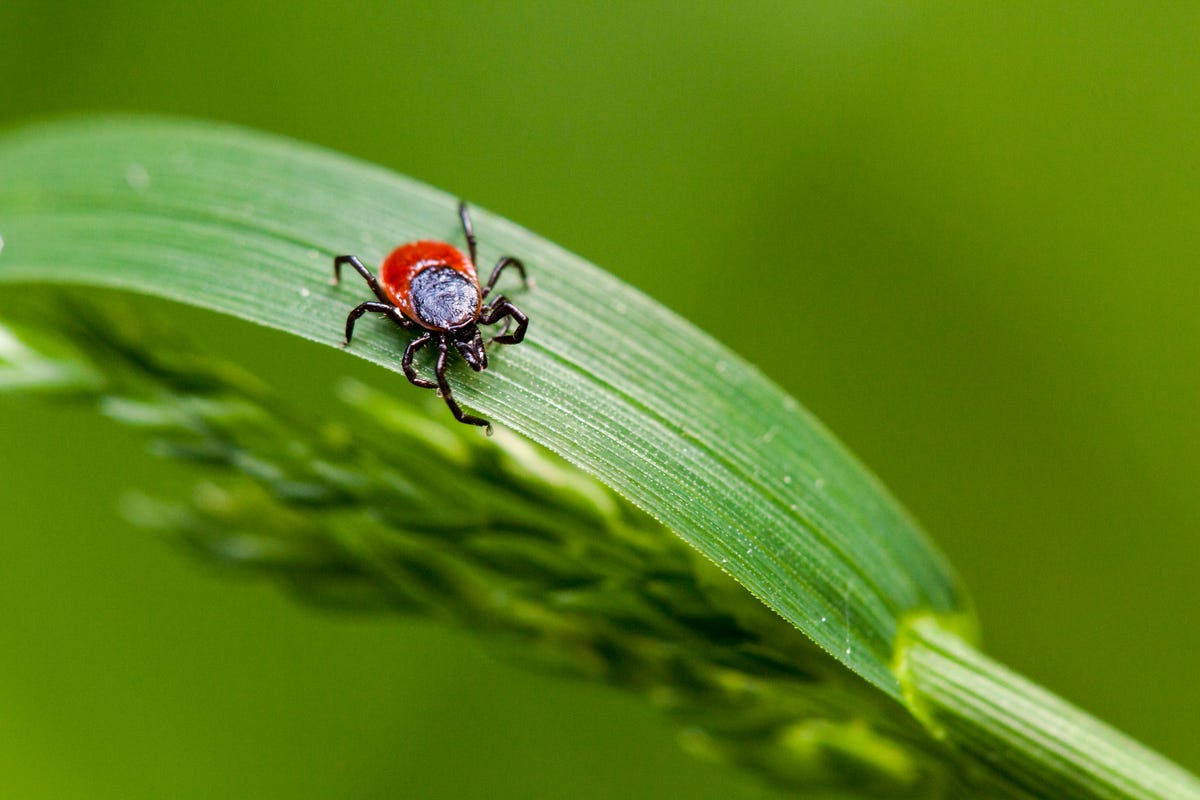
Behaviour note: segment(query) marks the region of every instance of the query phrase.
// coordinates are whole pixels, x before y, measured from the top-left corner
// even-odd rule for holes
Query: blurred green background
[[[269,5],[7,1],[0,5],[0,123],[84,110],[149,110],[228,120],[299,137],[390,166],[486,206],[591,259],[674,308],[755,362],[822,418],[908,504],[958,567],[978,606],[989,653],[1192,769],[1200,769],[1200,589],[1200,48],[1200,8],[1186,4],[1040,4],[1036,10],[961,3],[440,4],[415,10],[380,1],[335,9],[310,0]],[[23,797],[765,797],[767,792],[678,751],[671,726],[639,702],[606,689],[530,674],[496,659],[462,634],[413,620],[341,618],[300,609],[268,585],[229,581],[123,521],[116,500],[129,487],[180,494],[189,477],[146,456],[142,439],[85,411],[0,398],[0,793]],[[301,402],[322,402],[337,374],[372,375],[337,353],[199,313],[186,316],[196,335],[270,375]]]

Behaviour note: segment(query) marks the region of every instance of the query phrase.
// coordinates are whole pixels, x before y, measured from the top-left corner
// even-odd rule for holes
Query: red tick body
[[[344,255],[334,258],[334,284],[340,280],[341,265],[348,264],[362,276],[380,302],[363,302],[350,312],[346,322],[344,347],[350,344],[355,323],[364,313],[381,313],[406,330],[422,331],[421,335],[409,343],[400,362],[408,381],[419,387],[437,389],[457,420],[492,429],[486,420],[464,413],[453,397],[446,375],[447,357],[453,347],[476,372],[488,368],[486,346],[478,327],[505,320],[503,331],[487,341],[499,344],[515,344],[523,341],[529,319],[502,295],[484,303],[505,267],[516,268],[527,288],[530,284],[521,261],[506,255],[497,262],[486,285],[481,288],[476,271],[476,242],[466,204],[460,203],[459,214],[470,255],[445,242],[425,240],[408,243],[394,249],[383,262],[378,280],[354,255]],[[423,346],[436,342],[435,382],[419,377],[413,365],[414,354]],[[516,329],[509,333],[511,322],[516,322]]]
[[[425,240],[408,243],[397,247],[384,261],[381,267],[379,279],[391,302],[397,306],[406,317],[429,330],[445,330],[447,326],[428,319],[417,311],[413,289],[413,279],[429,269],[448,269],[461,276],[468,285],[463,287],[467,295],[463,298],[465,306],[470,307],[470,289],[474,290],[475,300],[470,315],[471,320],[478,318],[482,300],[476,271],[472,260],[459,249],[445,242]]]

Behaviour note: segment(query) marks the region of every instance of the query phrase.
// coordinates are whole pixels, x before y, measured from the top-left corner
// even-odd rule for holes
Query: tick
[[[378,280],[353,254],[334,258],[334,284],[339,284],[342,264],[351,265],[364,279],[379,301],[362,302],[347,315],[344,348],[351,343],[355,322],[367,312],[383,314],[404,329],[422,333],[406,347],[400,363],[407,378],[416,387],[436,389],[459,422],[493,429],[488,421],[464,412],[454,399],[445,374],[449,350],[452,345],[476,373],[488,368],[488,359],[484,341],[478,327],[506,320],[501,334],[491,337],[487,343],[516,344],[524,340],[529,318],[501,294],[488,303],[484,303],[505,268],[517,269],[526,288],[531,286],[523,263],[508,255],[498,260],[482,290],[476,273],[476,241],[466,202],[459,202],[459,214],[469,254],[446,242],[423,240],[401,245],[390,253],[380,267]],[[436,382],[418,376],[412,361],[418,350],[436,341],[438,352],[435,365]],[[510,334],[509,325],[515,320],[516,328]]]

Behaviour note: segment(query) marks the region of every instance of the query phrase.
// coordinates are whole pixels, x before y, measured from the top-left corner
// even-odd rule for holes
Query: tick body
[[[389,297],[406,317],[428,330],[449,331],[477,320],[481,312],[482,295],[474,266],[471,260],[457,248],[447,243],[434,241],[419,241],[400,246],[385,259],[380,271],[380,281]]]
[[[459,214],[468,249],[467,253],[446,242],[424,240],[404,244],[392,251],[381,265],[378,279],[352,254],[334,258],[334,284],[339,283],[342,264],[350,265],[364,278],[379,302],[364,302],[353,309],[347,317],[343,347],[350,345],[355,323],[364,313],[382,313],[404,329],[421,333],[407,347],[400,362],[407,379],[418,387],[436,389],[459,422],[486,427],[490,435],[491,425],[485,420],[465,413],[455,401],[445,375],[449,350],[452,346],[475,372],[486,370],[488,363],[484,340],[478,326],[505,321],[504,329],[488,342],[513,345],[522,341],[528,326],[528,318],[502,295],[485,302],[504,269],[515,268],[528,288],[529,283],[523,263],[506,255],[497,262],[486,285],[481,287],[476,272],[476,242],[466,203],[459,203]],[[434,382],[418,376],[412,362],[416,351],[433,342],[438,347]],[[509,325],[515,321],[517,327],[510,334]]]

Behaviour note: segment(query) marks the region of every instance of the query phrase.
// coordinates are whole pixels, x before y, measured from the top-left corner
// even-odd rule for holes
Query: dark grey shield
[[[432,327],[445,329],[458,327],[474,320],[479,306],[478,290],[474,283],[460,273],[448,267],[434,267],[422,271],[411,280],[410,289],[414,310],[421,321]]]

